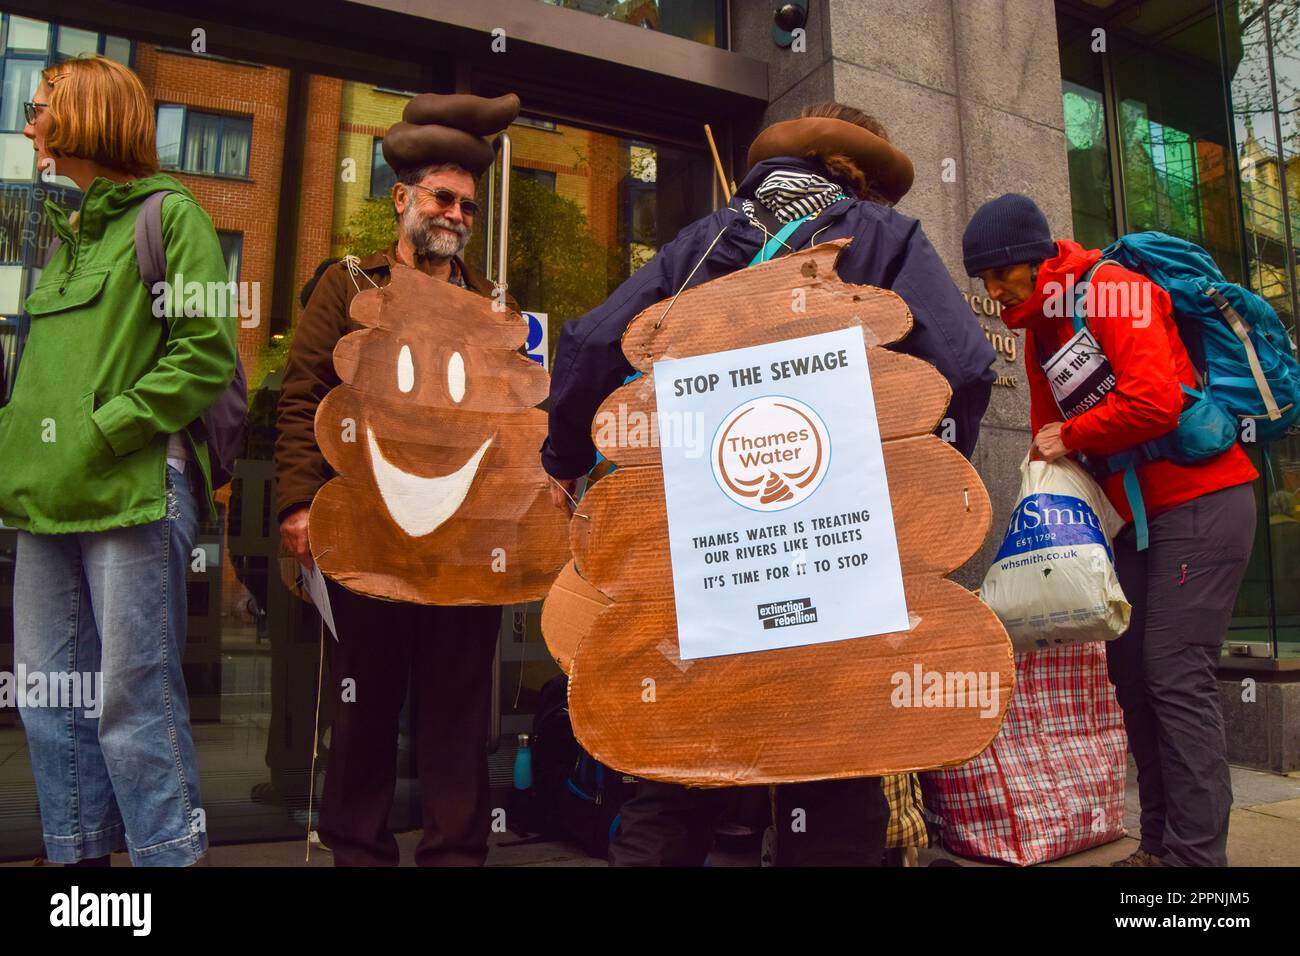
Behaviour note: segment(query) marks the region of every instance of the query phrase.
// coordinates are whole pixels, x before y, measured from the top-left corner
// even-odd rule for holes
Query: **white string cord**
[[[659,329],[680,295],[686,289],[694,275],[707,258],[722,236],[732,224],[726,223],[708,246],[670,302],[668,306],[660,316],[654,327],[655,330]],[[744,215],[736,210],[729,210],[739,215]]]
[[[324,630],[324,619],[320,616],[320,652],[318,668],[318,684],[316,700],[311,767],[309,777],[309,796],[306,825],[306,862],[310,863],[312,824],[312,812],[314,801],[314,792],[316,783],[315,772],[318,757],[320,712],[323,689],[324,657],[325,653]]]
[[[349,276],[358,292],[362,291],[356,277],[359,275],[366,279],[372,287],[379,288],[379,286],[360,266],[360,258],[354,254],[347,254],[341,260],[348,272]]]
[[[578,502],[563,484],[552,476],[548,475],[548,479],[555,484],[569,500],[573,507],[573,515],[589,520],[588,516],[577,511]]]

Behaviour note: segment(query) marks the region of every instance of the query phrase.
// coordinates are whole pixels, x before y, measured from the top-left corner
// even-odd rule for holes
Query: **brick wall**
[[[291,250],[277,249],[276,242],[286,140],[289,73],[286,69],[238,63],[169,51],[143,42],[137,45],[136,70],[157,104],[179,104],[200,111],[252,118],[252,134],[247,179],[174,172],[195,195],[219,230],[242,235],[240,280],[259,283],[261,321],[257,327],[239,329],[239,346],[243,361],[256,382],[259,352],[270,338],[276,255],[294,255],[290,323],[301,313],[296,294],[322,260],[330,256],[339,148],[339,119],[344,84],[342,80],[316,75],[308,77],[307,112],[296,246]]]
[[[409,99],[407,95],[378,90],[372,85],[348,81],[341,84],[338,116],[335,128],[337,156],[334,175],[334,201],[331,244],[333,256],[345,253],[342,244],[348,219],[370,195],[374,139],[382,136],[392,124],[400,120],[402,111]],[[344,181],[342,165],[345,159],[352,159],[353,181]]]
[[[240,280],[260,283],[261,323],[256,327],[239,329],[239,350],[247,368],[256,368],[259,350],[269,339],[274,261],[289,76],[285,69],[238,64],[163,50],[153,44],[137,44],[135,69],[157,104],[180,104],[200,111],[253,118],[248,179],[174,173],[195,196],[219,230],[243,234]]]

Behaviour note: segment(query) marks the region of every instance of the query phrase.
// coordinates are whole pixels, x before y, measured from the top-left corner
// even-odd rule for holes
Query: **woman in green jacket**
[[[47,199],[46,210],[61,241],[24,306],[31,319],[7,406],[0,408],[0,519],[19,530],[14,592],[16,670],[23,688],[23,716],[39,797],[46,857],[62,864],[107,865],[110,852],[126,847],[134,865],[188,865],[200,859],[208,845],[182,669],[186,626],[186,578],[201,508],[211,504],[207,447],[187,430],[223,392],[235,370],[237,327],[227,299],[203,291],[226,289],[227,276],[219,241],[208,217],[180,182],[158,173],[153,105],[135,73],[112,60],[73,59],[46,69],[28,111],[24,134],[32,141],[43,178],[52,173],[72,179],[84,195],[72,218]],[[145,289],[137,264],[133,226],[143,199],[166,190],[161,212],[168,273],[167,288]]]

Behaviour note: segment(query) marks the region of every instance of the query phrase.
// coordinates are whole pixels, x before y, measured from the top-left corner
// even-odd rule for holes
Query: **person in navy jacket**
[[[996,354],[918,221],[890,208],[906,190],[862,171],[843,169],[852,154],[830,155],[839,175],[819,157],[776,156],[755,162],[729,205],[687,226],[597,308],[563,326],[554,360],[550,398],[550,434],[543,447],[542,462],[548,473],[562,481],[584,476],[597,461],[591,438],[591,422],[600,403],[634,371],[621,351],[621,337],[629,322],[642,310],[676,292],[747,267],[768,236],[745,212],[746,204],[763,212],[757,191],[775,173],[798,172],[830,182],[836,189],[825,197],[832,200],[787,239],[794,250],[848,236],[854,240],[837,262],[842,280],[887,288],[899,294],[911,309],[915,324],[908,336],[892,348],[928,360],[949,380],[954,394],[948,413],[954,424],[944,433],[967,458],[973,452],[995,378],[992,367]],[[811,121],[840,123],[883,140],[879,123],[837,103],[806,108],[803,119],[778,124],[770,130]],[[832,107],[866,118],[870,126],[835,118]],[[865,180],[866,191],[860,194],[851,179],[854,171]],[[910,163],[896,148],[888,147],[906,166],[910,184]]]
[[[899,294],[913,313],[914,326],[906,338],[890,347],[929,361],[948,379],[954,395],[940,433],[969,458],[991,395],[995,352],[919,223],[891,208],[912,185],[911,161],[892,144],[880,123],[861,111],[833,102],[807,108],[799,119],[773,124],[756,139],[749,152],[750,169],[729,205],[687,226],[597,308],[563,327],[554,361],[549,404],[549,433],[541,452],[543,467],[556,481],[551,494],[558,507],[572,508],[575,480],[591,471],[598,458],[591,439],[592,420],[601,402],[635,372],[620,349],[624,330],[640,311],[685,289],[747,267],[771,237],[792,220],[809,217],[786,238],[781,254],[839,238],[853,238],[836,265],[842,280],[890,289]],[[777,788],[777,821],[791,820],[791,808],[803,808],[810,825],[802,833],[778,826],[776,855],[779,865],[879,865],[890,811],[877,777],[786,785]],[[635,796],[622,807],[621,829],[609,848],[613,865],[701,865],[711,847],[715,827],[730,805],[734,790],[691,788],[640,780]]]

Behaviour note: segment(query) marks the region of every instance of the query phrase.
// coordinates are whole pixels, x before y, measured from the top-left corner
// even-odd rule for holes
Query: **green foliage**
[[[397,239],[397,223],[390,197],[366,198],[347,220],[341,246],[336,250],[339,255],[353,254],[362,257],[388,249]]]
[[[246,368],[249,383],[248,404],[248,428],[245,451],[241,458],[270,459],[273,454],[277,431],[277,406],[280,393],[281,374],[286,364],[297,327],[296,323],[284,334],[260,347],[255,366]]]
[[[284,370],[297,328],[296,322],[286,332],[262,346],[258,353],[257,368],[247,370],[250,375],[250,389],[262,387],[267,377]]]
[[[549,314],[549,340],[553,349],[561,325],[599,305],[611,290],[611,282],[622,278],[617,249],[606,246],[590,234],[586,216],[578,203],[559,195],[540,182],[517,174],[511,176],[508,289],[524,309]],[[475,235],[465,253],[468,262],[483,262],[483,224],[478,222]]]

